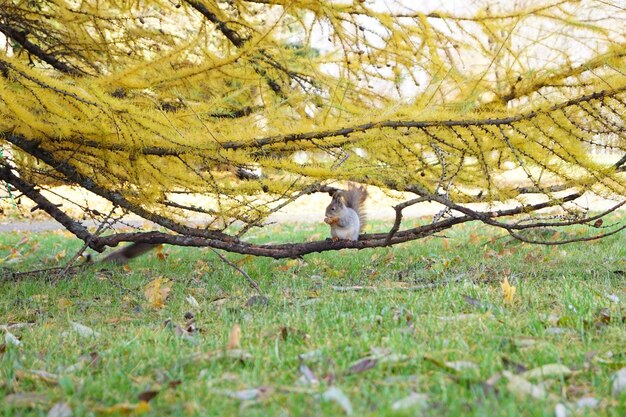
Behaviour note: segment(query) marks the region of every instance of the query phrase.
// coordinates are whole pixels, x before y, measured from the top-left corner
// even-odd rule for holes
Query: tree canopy
[[[526,2],[460,2],[261,0],[115,0],[0,0],[0,79],[0,179],[31,200],[97,251],[126,240],[210,247],[275,257],[291,257],[321,250],[383,246],[421,238],[463,222],[476,220],[504,229],[524,240],[523,229],[581,223],[589,224],[626,203],[626,32],[626,9],[615,0],[553,0]],[[312,242],[283,245],[256,245],[241,239],[250,228],[260,226],[268,215],[308,193],[332,192],[338,181],[350,181],[416,195],[396,207],[396,219],[388,232],[368,235],[356,242]],[[132,212],[165,228],[167,232],[95,234],[45,197],[41,190],[56,184],[74,184],[105,198],[122,212]],[[403,229],[402,209],[424,201],[437,201],[444,208],[431,224]],[[588,191],[616,202],[608,211],[591,215],[571,204]],[[620,231],[624,225],[598,226],[585,239]],[[562,217],[531,214],[554,205],[564,208]],[[203,227],[191,227],[185,220],[190,216],[203,216]],[[108,215],[81,206],[88,216],[104,221]],[[210,197],[211,204],[193,204],[196,196]],[[263,175],[249,175],[259,167]]]

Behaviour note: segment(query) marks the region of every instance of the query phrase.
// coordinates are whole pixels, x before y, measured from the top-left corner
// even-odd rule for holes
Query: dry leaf
[[[533,384],[524,378],[516,375],[508,371],[503,371],[502,375],[508,379],[507,389],[522,399],[525,399],[529,397],[536,399],[543,400],[547,399],[556,400],[556,399],[553,395],[548,393],[542,386]]]
[[[396,401],[392,404],[391,409],[395,411],[403,410],[411,408],[417,408],[421,410],[428,407],[428,395],[421,393],[411,393],[409,396]]]
[[[220,390],[215,392],[238,400],[245,401],[253,401],[258,399],[262,396],[266,396],[272,391],[270,387],[261,386],[261,387],[236,391],[226,390]]]
[[[232,327],[230,333],[226,347],[227,350],[231,350],[239,348],[240,345],[241,329],[240,325],[235,323]]]
[[[159,390],[147,390],[138,394],[138,400],[144,402],[148,402],[150,401],[157,396],[160,392]]]
[[[344,411],[346,415],[351,416],[353,413],[353,409],[350,400],[339,388],[332,386],[322,394],[322,399],[326,401],[332,401],[338,404]]]
[[[131,415],[137,415],[142,414],[148,412],[151,408],[148,402],[141,401],[138,403],[121,403],[108,407],[100,407],[95,409],[96,413],[101,414]]]
[[[39,380],[49,385],[57,385],[59,380],[59,375],[54,374],[41,370],[15,370],[15,378],[22,380]]]
[[[63,370],[64,373],[72,373],[84,368],[85,366],[89,366],[93,367],[97,365],[100,361],[100,355],[96,352],[91,352],[88,354],[80,356],[78,362],[74,363]]]
[[[17,392],[19,393],[10,394],[4,397],[3,401],[5,406],[17,408],[33,408],[39,405],[47,402],[47,396],[43,394],[35,392]]]
[[[478,371],[479,367],[476,363],[468,361],[451,361],[449,362],[444,362],[445,367],[458,373],[469,371]]]
[[[194,296],[190,294],[186,296],[185,300],[194,308],[200,308],[200,306],[198,302]]]
[[[375,367],[379,359],[375,358],[368,357],[363,359],[356,362],[349,367],[348,373],[353,374],[364,372]]]
[[[621,369],[613,375],[612,392],[613,397],[619,397],[626,389],[626,367]]]
[[[82,337],[88,338],[91,337],[96,337],[100,336],[100,333],[95,331],[92,329],[88,327],[76,322],[70,321],[70,323],[73,329]]]
[[[504,301],[509,304],[513,303],[516,290],[516,287],[510,285],[508,278],[509,277],[505,277],[503,281],[501,283],[501,289],[502,287]]]
[[[299,369],[301,376],[298,381],[301,385],[314,386],[319,385],[319,381],[311,369],[305,364],[301,362]]]
[[[73,304],[72,301],[66,298],[60,298],[59,300],[58,298],[57,304],[58,308],[62,310],[67,308],[71,306]]]
[[[166,280],[161,277],[158,277],[153,280],[145,286],[144,294],[147,300],[151,307],[159,309],[165,307],[165,302],[171,290],[171,284],[169,280]]]
[[[20,346],[22,343],[17,337],[10,332],[6,330],[5,335],[5,341],[6,345]]]
[[[267,297],[260,295],[254,295],[247,300],[245,304],[246,307],[261,306],[265,306],[269,303]]]
[[[526,371],[519,376],[528,379],[541,379],[566,377],[570,376],[572,372],[567,366],[560,364],[549,364]]]
[[[73,414],[71,407],[67,403],[63,402],[58,402],[50,409],[47,415],[47,417],[71,417]]]

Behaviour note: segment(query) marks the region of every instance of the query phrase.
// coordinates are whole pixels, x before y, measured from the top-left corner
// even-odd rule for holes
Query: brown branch
[[[213,248],[210,248],[221,260],[236,270],[243,275],[253,289],[260,295],[262,295],[262,291],[259,286],[257,282],[252,279],[244,270],[229,260],[217,250]]]
[[[297,141],[308,141],[332,137],[347,136],[356,133],[360,133],[375,129],[390,128],[394,129],[405,128],[413,128],[422,129],[436,127],[448,127],[489,126],[504,126],[534,118],[541,114],[547,114],[581,103],[613,96],[626,91],[626,85],[612,90],[604,90],[581,96],[552,106],[542,110],[537,110],[513,116],[501,118],[479,119],[449,120],[417,121],[413,120],[397,121],[390,120],[378,122],[372,122],[359,125],[331,130],[306,132],[272,136],[256,139],[246,142],[238,142],[232,141],[222,143],[222,148],[227,149],[258,148],[279,143],[287,143]]]
[[[139,242],[153,244],[170,244],[178,246],[197,247],[210,247],[236,253],[277,258],[295,258],[312,253],[344,249],[360,249],[390,246],[430,236],[459,224],[477,220],[500,227],[519,228],[526,228],[518,225],[506,225],[492,220],[493,218],[511,216],[526,213],[561,204],[565,200],[574,199],[574,194],[563,200],[524,205],[510,209],[488,212],[477,212],[467,209],[470,214],[453,217],[426,225],[396,232],[390,240],[389,233],[367,234],[360,236],[358,241],[336,241],[328,240],[300,243],[276,244],[264,245],[238,241],[231,242],[217,239],[210,239],[194,236],[173,235],[161,232],[121,233],[99,238],[102,245],[115,246],[121,242]]]
[[[217,28],[235,47],[240,48],[248,41],[248,38],[244,38],[231,28],[215,14],[208,9],[205,5],[198,1],[194,0],[185,0],[189,5],[201,14],[208,20],[216,25]],[[263,77],[273,92],[284,98],[285,97],[281,87],[276,81],[267,75],[265,70],[255,65],[258,61],[254,59],[251,59],[251,63],[253,64],[254,70],[259,76]],[[273,66],[271,62],[267,62]]]
[[[242,38],[239,34],[227,26],[227,24],[216,15],[209,10],[205,5],[198,1],[192,0],[185,0],[189,5],[200,13],[208,20],[215,24],[218,30],[235,46],[239,48],[243,46],[247,39]]]
[[[402,211],[406,208],[415,204],[422,202],[429,201],[428,197],[423,196],[412,200],[406,201],[395,206],[394,207],[395,213],[396,211],[394,223],[388,234],[387,238],[387,242],[391,242],[391,240],[396,233],[399,229],[403,216]]]
[[[59,71],[60,71],[66,74],[75,76],[82,75],[80,71],[72,67],[61,61],[53,55],[45,52],[38,46],[26,39],[27,34],[23,31],[18,30],[7,25],[0,25],[0,32],[17,43],[23,48],[30,53]]]
[[[143,218],[166,228],[174,232],[192,236],[203,237],[209,239],[217,239],[225,241],[236,241],[237,239],[218,231],[194,228],[182,225],[164,217],[151,212],[127,200],[121,193],[113,191],[95,183],[92,179],[78,172],[76,168],[68,162],[57,160],[52,154],[40,147],[38,142],[30,140],[18,135],[0,133],[0,137],[6,140],[29,154],[38,158],[55,169],[58,172],[62,174],[70,181],[108,200],[115,205],[134,213]],[[96,245],[99,240],[95,240],[91,246]]]
[[[7,165],[0,164],[0,179],[10,184],[23,194],[37,204],[37,207],[43,210],[72,233],[80,239],[86,242],[91,242],[90,247],[97,251],[102,252],[104,247],[96,244],[94,235],[89,232],[88,229],[79,222],[73,219],[61,210],[54,204],[45,197],[31,184],[13,174]]]
[[[596,240],[610,236],[619,232],[626,229],[626,224],[617,229],[605,233],[587,237],[574,238],[570,239],[555,241],[547,241],[527,239],[514,232],[511,230],[509,230],[510,235],[516,239],[526,243],[534,244],[547,245],[561,245],[571,243],[591,241]]]

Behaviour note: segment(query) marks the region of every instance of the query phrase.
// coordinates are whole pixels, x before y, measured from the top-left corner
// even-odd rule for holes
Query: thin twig
[[[110,224],[109,220],[113,214],[116,209],[115,205],[102,221],[95,232],[85,241],[83,245],[76,253],[67,263],[61,274],[58,276],[65,276],[66,274],[73,265],[73,264],[83,253],[90,245],[94,238],[96,238],[101,235],[104,231],[112,226],[116,221]]]
[[[619,232],[626,229],[626,225],[609,232],[592,236],[562,240],[554,241],[547,241],[527,239],[519,235],[511,230],[507,230],[512,237],[523,242],[533,244],[537,244],[550,246],[561,245],[571,243],[591,241],[601,239],[610,236]]]
[[[220,259],[230,266],[235,269],[244,276],[252,288],[260,295],[262,295],[262,291],[259,286],[245,271],[229,260],[217,250],[211,247],[210,250],[217,254]]]

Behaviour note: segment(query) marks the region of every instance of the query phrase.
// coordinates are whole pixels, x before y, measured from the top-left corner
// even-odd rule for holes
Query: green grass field
[[[525,245],[475,225],[453,229],[445,238],[432,238],[392,248],[308,255],[304,260],[277,260],[227,255],[257,281],[267,299],[256,297],[246,280],[209,250],[165,248],[162,257],[152,253],[131,263],[129,268],[96,265],[74,275],[11,276],[10,272],[63,266],[82,245],[64,233],[0,235],[0,326],[28,322],[0,332],[0,409],[3,416],[72,415],[223,416],[415,416],[626,416],[626,391],[612,393],[614,375],[626,365],[626,234],[622,233],[600,241],[554,247]],[[327,234],[325,226],[269,226],[252,238],[273,243]],[[506,301],[500,284],[506,277],[516,289],[511,302]],[[149,283],[161,277],[160,298],[145,293]],[[195,317],[196,332],[187,332],[190,313]],[[239,325],[241,335],[230,334]]]

